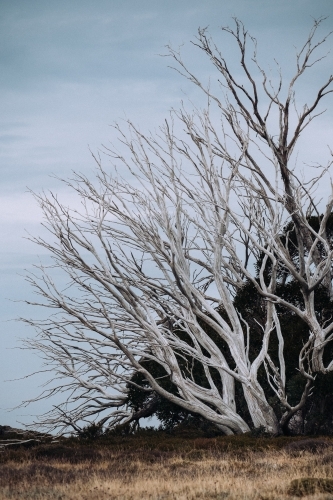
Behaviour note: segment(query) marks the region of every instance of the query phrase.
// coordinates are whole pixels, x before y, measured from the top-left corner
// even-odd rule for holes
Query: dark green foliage
[[[307,402],[304,409],[305,425],[305,433],[314,435],[325,434],[333,434],[333,373],[326,374],[328,375],[318,374],[317,375],[314,386],[314,392],[312,397]]]
[[[277,307],[284,339],[284,348],[286,368],[287,392],[287,397],[290,404],[294,405],[299,402],[306,382],[303,376],[298,371],[298,359],[299,353],[309,334],[307,325],[295,314],[281,307]],[[303,410],[305,425],[303,432],[310,434],[330,434],[333,430],[333,373],[327,374],[316,374],[316,379],[313,385],[313,394],[308,400]],[[237,308],[241,313],[243,317],[249,324],[251,329],[250,360],[254,359],[258,354],[261,346],[262,332],[257,322],[264,323],[264,301],[256,291],[253,283],[247,283],[236,297],[235,302]],[[317,292],[315,298],[315,308],[318,320],[320,324],[333,314],[333,306],[323,286]],[[264,367],[259,371],[259,380],[270,402],[279,419],[283,411],[277,398],[269,387]],[[293,281],[283,285],[279,285],[278,295],[293,304],[298,305],[302,298]],[[274,331],[271,338],[269,353],[272,359],[277,363],[277,338]],[[327,362],[333,358],[333,345],[329,344],[326,348],[324,359]],[[240,397],[238,393],[238,402]]]
[[[306,381],[299,371],[299,354],[304,344],[309,338],[308,326],[295,313],[277,304],[277,309],[283,334],[287,384],[286,389],[288,402],[293,406],[300,401]],[[298,432],[310,434],[333,434],[333,373],[328,374],[317,374],[311,395],[302,410],[303,428]],[[159,418],[164,429],[170,431],[180,425],[195,423],[198,429],[205,427],[203,419],[187,411],[163,398],[141,390],[138,386],[149,390],[149,385],[142,374],[136,374],[132,379],[136,386],[129,386],[128,402],[136,412],[145,407],[153,397],[158,397],[158,403],[153,413]],[[260,325],[264,326],[266,319],[266,302],[258,292],[254,284],[247,280],[234,298],[234,304],[250,328],[250,342],[249,357],[252,362],[257,356],[261,348],[263,332]],[[277,275],[278,277],[276,295],[303,310],[303,299],[299,284],[292,277],[286,269],[280,266]],[[323,324],[333,319],[333,304],[326,289],[323,285],[315,291],[315,311],[318,322]],[[207,380],[201,365],[195,359],[179,357],[179,363],[185,376],[191,373],[197,383],[207,388]],[[285,410],[268,383],[265,368],[261,366],[258,379],[279,420]],[[177,390],[162,367],[151,361],[143,362],[144,367],[158,379],[161,386],[173,394],[177,394]],[[292,222],[285,227],[281,240],[284,245],[288,240],[288,249],[296,267],[298,267],[298,255],[296,235]],[[200,319],[200,325],[223,353],[232,369],[234,368],[234,363],[227,345],[209,325]],[[250,427],[252,424],[240,382],[235,382],[237,411]],[[278,367],[278,336],[273,330],[270,341],[269,354]],[[333,214],[331,214],[327,224],[327,237],[333,249]],[[325,347],[324,362],[328,363],[333,357],[333,342]],[[211,375],[217,387],[222,389],[218,371],[211,369]],[[318,217],[310,217],[307,221],[318,232],[320,221]],[[269,282],[271,267],[268,263],[264,272],[265,282]],[[256,264],[258,276],[264,256],[260,256]],[[184,340],[191,344],[185,333],[180,330],[177,334]],[[324,250],[321,244],[317,245],[319,252],[324,256]],[[228,322],[225,312],[220,308],[220,315]]]
[[[84,439],[92,440],[97,438],[101,436],[103,433],[103,426],[97,423],[92,423],[92,424],[85,426],[78,434],[79,438]]]
[[[253,428],[250,433],[251,437],[258,438],[267,438],[272,437],[266,430],[264,426],[260,426],[256,428]]]
[[[158,400],[156,408],[153,414],[161,421],[162,427],[167,432],[175,431],[185,427],[196,429],[197,433],[212,436],[220,434],[219,430],[215,426],[199,416],[186,410],[162,397],[154,395],[150,392],[143,391],[138,387],[149,388],[149,385],[142,374],[136,373],[132,379],[134,384],[129,386],[128,398],[130,405],[136,413],[147,406],[153,397],[157,397]],[[161,386],[166,390],[173,394],[178,395],[177,389],[167,375],[163,367],[151,361],[147,361],[142,363],[144,367],[158,378]],[[195,362],[193,372],[195,373],[196,381],[204,386],[208,385],[201,366],[201,364]],[[180,363],[185,372],[188,368],[185,360],[180,360]],[[122,431],[126,434],[126,426]],[[219,381],[215,375],[217,385]]]

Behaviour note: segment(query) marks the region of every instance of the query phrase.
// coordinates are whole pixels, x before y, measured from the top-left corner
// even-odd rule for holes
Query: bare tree
[[[55,310],[46,321],[28,320],[40,333],[29,345],[44,354],[49,369],[57,372],[60,381],[39,397],[46,397],[63,390],[66,401],[43,416],[42,422],[50,427],[78,427],[78,423],[102,415],[100,422],[112,425],[132,420],[133,416],[126,406],[128,386],[135,371],[144,374],[153,398],[157,394],[214,423],[227,434],[248,432],[250,427],[239,414],[235,400],[235,381],[241,384],[254,427],[264,426],[271,433],[278,434],[309,397],[316,373],[333,372],[333,360],[325,364],[323,358],[325,348],[333,337],[333,322],[320,323],[313,308],[316,293],[323,285],[332,296],[332,248],[325,229],[333,206],[332,191],[320,215],[314,191],[326,175],[333,161],[316,170],[313,177],[300,179],[291,161],[298,139],[316,115],[322,99],[331,92],[332,76],[316,91],[312,102],[299,108],[295,96],[295,86],[306,71],[322,58],[314,55],[328,37],[316,40],[317,29],[324,19],[316,20],[305,43],[296,56],[296,71],[287,85],[280,74],[273,82],[257,61],[256,42],[236,18],[234,28],[221,28],[236,43],[241,71],[232,71],[223,55],[208,36],[205,29],[200,30],[194,45],[208,56],[219,73],[220,90],[215,92],[202,84],[183,62],[180,53],[169,47],[169,53],[178,71],[202,90],[207,98],[207,109],[188,112],[183,108],[174,112],[156,135],[145,135],[129,120],[126,130],[116,125],[124,155],[114,148],[107,151],[115,167],[110,175],[97,156],[98,171],[94,182],[77,173],[73,181],[64,181],[80,196],[82,212],[65,208],[53,194],[37,195],[51,239],[34,238],[35,242],[53,255],[53,266],[39,266],[40,273],[27,277],[41,299],[38,304]],[[298,316],[308,326],[309,338],[300,351],[298,369],[304,378],[304,391],[297,405],[291,406],[287,400],[284,341],[277,305]],[[260,326],[262,330],[261,348],[255,358],[250,360],[251,328],[234,305],[234,296],[245,282],[251,282],[265,301],[265,320]],[[283,270],[298,284],[303,303],[296,305],[276,294]],[[278,419],[258,378],[258,372],[264,366],[270,387],[284,408],[283,417]],[[146,360],[152,360],[163,368],[176,390],[171,394],[147,368]],[[191,367],[191,360],[201,365],[207,379],[204,386],[196,380]],[[59,269],[69,278],[66,287],[58,286],[52,276],[53,269]],[[284,229],[291,226],[297,238],[292,252]],[[223,342],[224,350],[203,327],[203,321]],[[319,230],[315,231],[309,222],[311,214],[320,218]],[[219,373],[219,386],[213,381],[212,369]],[[273,335],[277,342],[277,352],[271,353]],[[253,264],[260,261],[260,269],[257,277]]]

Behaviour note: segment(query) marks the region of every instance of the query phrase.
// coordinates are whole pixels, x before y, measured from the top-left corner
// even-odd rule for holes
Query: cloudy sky
[[[191,97],[192,88],[168,67],[168,60],[160,56],[168,43],[175,47],[183,44],[184,55],[189,65],[205,78],[209,69],[190,43],[199,27],[207,26],[218,43],[220,35],[219,26],[231,23],[233,15],[239,17],[258,40],[259,56],[267,67],[275,56],[289,73],[294,59],[294,45],[299,46],[306,36],[315,17],[330,16],[323,25],[322,34],[333,28],[333,4],[332,0],[70,0],[0,0],[0,158],[1,172],[0,195],[1,252],[0,313],[0,424],[17,425],[31,420],[30,414],[48,410],[49,402],[7,413],[6,409],[36,395],[43,376],[11,383],[2,381],[24,376],[40,366],[39,360],[28,352],[12,348],[18,345],[17,338],[32,333],[12,319],[30,314],[28,308],[18,300],[31,298],[31,293],[22,275],[36,263],[39,251],[25,239],[26,231],[36,235],[41,233],[41,216],[28,190],[38,191],[50,189],[69,196],[52,176],[68,177],[73,170],[89,173],[94,167],[89,148],[94,152],[113,139],[112,122],[128,116],[144,130],[153,129],[161,123],[171,107],[178,107],[185,94]],[[332,134],[333,101],[331,96],[326,105],[331,109],[319,122],[308,150],[315,162],[322,154],[322,144],[329,141]],[[332,71],[332,57],[330,54],[317,70],[312,72],[300,92],[313,91]],[[232,47],[222,47],[232,55]],[[326,48],[333,47],[331,39]]]

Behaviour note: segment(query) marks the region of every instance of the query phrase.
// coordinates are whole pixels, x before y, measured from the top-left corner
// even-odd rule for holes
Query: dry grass
[[[160,441],[147,438],[116,438],[103,443],[81,445],[73,441],[67,441],[57,444],[40,446],[30,449],[5,451],[0,454],[0,499],[81,500],[95,499],[152,500],[197,500],[201,499],[222,500],[270,500],[303,498],[317,500],[333,500],[333,481],[317,481],[333,478],[333,440],[327,439],[302,441],[282,439],[220,438],[179,439],[167,438]],[[317,478],[301,482],[297,481],[302,478]]]

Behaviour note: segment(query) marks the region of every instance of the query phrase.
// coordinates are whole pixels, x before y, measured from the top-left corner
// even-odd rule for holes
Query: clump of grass
[[[319,457],[319,463],[324,464],[333,464],[333,453],[327,453],[329,454],[324,454],[324,455]]]
[[[295,479],[292,481],[288,490],[288,494],[299,497],[310,495],[317,493],[333,493],[333,479],[325,478],[317,478],[307,477],[305,478]]]
[[[318,453],[322,452],[325,448],[332,447],[332,443],[326,439],[315,438],[311,439],[303,439],[296,441],[290,442],[285,448],[288,454],[296,456],[304,452]]]

